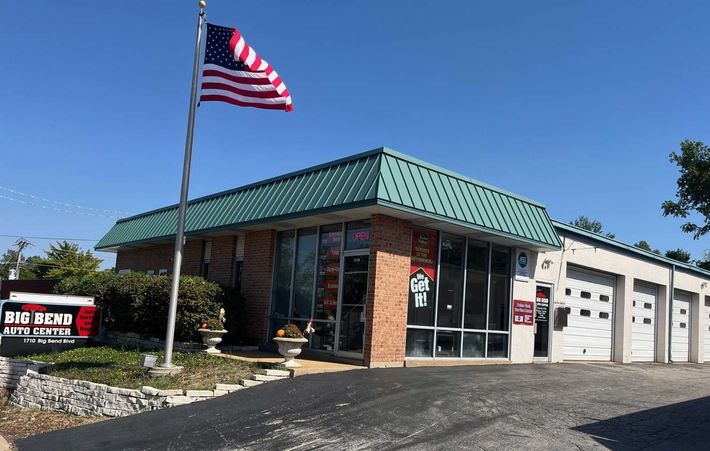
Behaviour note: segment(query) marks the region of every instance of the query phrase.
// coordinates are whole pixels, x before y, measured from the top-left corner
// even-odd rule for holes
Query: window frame
[[[429,330],[433,333],[432,352],[430,356],[405,356],[405,360],[454,359],[481,360],[495,359],[500,360],[510,360],[512,319],[513,280],[512,271],[514,254],[513,248],[484,240],[437,230],[438,234],[437,262],[436,266],[437,274],[434,297],[434,319],[433,326],[412,325],[406,324],[407,329]],[[461,304],[460,327],[438,327],[439,293],[440,287],[441,253],[443,238],[445,234],[452,235],[464,238],[463,286]],[[468,274],[469,241],[471,240],[486,244],[488,253],[486,272],[486,304],[485,329],[465,328],[466,290],[466,285]],[[507,278],[508,282],[507,293],[508,300],[507,307],[507,331],[489,329],[489,322],[491,295],[492,255],[494,246],[507,249],[509,261]],[[460,332],[459,356],[437,356],[437,336],[439,331]],[[483,357],[463,357],[464,335],[468,333],[480,333],[485,335],[483,351]],[[507,346],[506,357],[488,357],[489,338],[490,334],[507,335]]]

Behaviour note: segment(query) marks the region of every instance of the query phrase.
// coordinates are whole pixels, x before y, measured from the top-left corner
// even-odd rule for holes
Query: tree
[[[35,267],[43,268],[42,272],[45,278],[63,278],[73,276],[82,276],[98,270],[102,260],[94,256],[90,250],[82,251],[78,244],[68,242],[66,240],[50,245],[49,249],[45,251],[46,257],[34,259],[32,263]]]
[[[616,235],[610,232],[603,232],[603,226],[601,222],[597,220],[593,220],[583,215],[581,215],[573,221],[569,221],[571,225],[578,227],[596,234],[605,235],[607,238],[614,239]]]
[[[671,152],[670,161],[678,166],[681,174],[677,181],[676,201],[666,200],[662,205],[663,215],[686,218],[694,211],[701,216],[700,222],[696,223],[689,221],[681,226],[681,231],[693,234],[694,240],[710,232],[710,148],[699,141],[684,140],[681,144],[681,153]]]
[[[697,260],[695,263],[698,267],[705,270],[710,271],[710,250],[706,251],[705,250],[704,259],[702,260]]]
[[[9,274],[11,269],[15,269],[17,261],[17,250],[13,249],[8,249],[0,258],[0,279],[5,280],[9,279]],[[34,267],[28,263],[33,257],[25,258],[24,253],[20,259],[20,272],[19,277],[22,279],[35,279],[40,278],[36,272]]]
[[[661,251],[658,249],[652,249],[652,248],[649,243],[644,240],[642,240],[634,244],[635,247],[651,252],[658,255],[661,255]]]
[[[679,248],[674,250],[668,250],[664,253],[666,257],[680,262],[687,263],[691,261],[691,256],[689,252]]]

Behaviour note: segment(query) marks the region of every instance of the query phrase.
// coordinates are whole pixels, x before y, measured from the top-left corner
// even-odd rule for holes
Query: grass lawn
[[[251,363],[200,353],[173,353],[173,363],[184,367],[183,372],[177,375],[155,378],[148,377],[147,370],[139,365],[139,356],[147,351],[114,346],[97,346],[80,348],[53,354],[38,354],[25,357],[30,359],[55,363],[42,371],[51,375],[71,379],[79,379],[119,387],[135,389],[145,385],[161,389],[183,388],[188,389],[212,389],[216,383],[236,384],[242,378],[248,378],[250,374],[256,371],[259,367]],[[164,358],[162,352],[148,351],[146,352],[158,356],[158,363]]]

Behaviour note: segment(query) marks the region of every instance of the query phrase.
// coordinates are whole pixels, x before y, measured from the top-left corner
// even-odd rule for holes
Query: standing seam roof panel
[[[243,187],[191,201],[188,208],[187,232],[191,234],[223,228],[267,221],[273,218],[295,215],[302,215],[325,208],[350,208],[369,200],[374,204],[381,200],[386,207],[405,210],[461,225],[469,224],[486,231],[558,248],[559,240],[544,207],[534,202],[389,150],[380,149]],[[97,249],[108,248],[169,237],[175,233],[177,218],[177,205],[119,220],[97,245]]]

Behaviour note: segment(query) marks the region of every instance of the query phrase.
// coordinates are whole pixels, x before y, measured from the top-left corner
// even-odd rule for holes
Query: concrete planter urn
[[[227,330],[221,330],[203,329],[201,328],[197,331],[201,334],[203,343],[207,348],[203,352],[210,354],[218,354],[222,352],[215,347],[222,341],[222,336],[228,332]]]
[[[276,337],[272,339],[278,344],[278,352],[285,358],[281,365],[287,368],[297,368],[302,366],[294,360],[296,357],[301,354],[303,345],[309,341],[305,338],[292,338]]]

